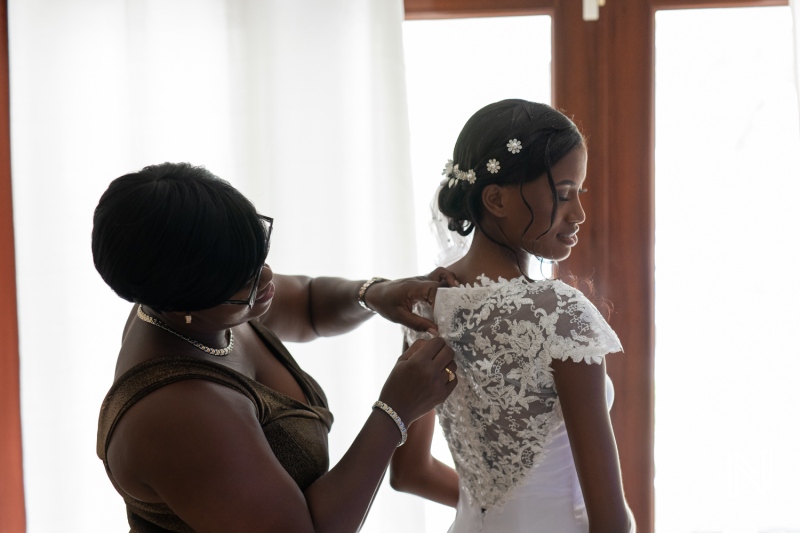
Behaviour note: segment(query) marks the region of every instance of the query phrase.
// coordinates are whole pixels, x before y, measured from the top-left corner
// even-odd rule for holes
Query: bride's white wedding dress
[[[557,280],[529,282],[524,277],[494,282],[482,276],[474,285],[438,290],[434,310],[421,306],[416,311],[434,319],[440,335],[455,351],[459,384],[437,412],[460,478],[460,494],[456,518],[449,533],[588,533],[588,522],[550,365],[553,358],[598,365],[606,354],[622,350],[619,339],[594,306],[581,292]],[[428,335],[405,329],[406,340],[410,342]],[[613,399],[613,386],[607,377],[608,405]]]

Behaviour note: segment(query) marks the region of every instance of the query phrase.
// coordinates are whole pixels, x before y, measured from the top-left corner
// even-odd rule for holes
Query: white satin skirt
[[[504,504],[483,511],[478,503],[473,501],[461,488],[455,521],[449,529],[449,533],[588,533],[589,525],[582,493],[578,479],[565,426],[563,422],[554,431],[541,462],[530,471],[523,483],[511,491]],[[610,409],[615,396],[612,381],[607,377],[606,382],[607,401]],[[636,533],[633,519],[630,533]]]
[[[525,481],[508,495],[505,505],[491,508],[484,512],[470,496],[461,489],[456,517],[448,533],[588,533],[589,525],[565,427],[563,423],[555,431],[542,462],[529,472]]]

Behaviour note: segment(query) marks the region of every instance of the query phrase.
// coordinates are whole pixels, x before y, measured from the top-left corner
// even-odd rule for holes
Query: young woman
[[[277,275],[265,264],[272,231],[272,219],[258,214],[253,205],[232,186],[199,166],[164,163],[118,178],[111,183],[95,210],[92,243],[95,265],[105,282],[121,297],[135,303],[123,333],[114,382],[101,407],[97,451],[113,484],[124,500],[132,533],[192,532],[273,532],[277,533],[356,532],[363,520],[395,448],[405,440],[406,426],[442,401],[454,389],[452,352],[440,338],[415,344],[402,355],[386,381],[373,410],[346,455],[329,471],[327,436],[333,419],[320,386],[298,366],[281,341],[301,341],[348,332],[373,316],[372,311],[423,331],[436,326],[410,312],[410,301],[432,298],[441,278],[453,282],[452,276],[440,270],[427,279],[352,281],[334,278]]]
[[[432,458],[430,447],[436,416],[432,410],[412,426],[406,445],[395,453],[390,467],[393,487],[458,508],[450,533],[572,533],[629,532],[635,528],[623,492],[617,449],[608,413],[614,392],[605,370],[605,355],[622,350],[618,338],[592,303],[579,291],[558,280],[532,281],[528,275],[531,260],[563,260],[578,242],[578,231],[585,218],[580,199],[586,175],[587,153],[584,138],[570,119],[547,105],[518,100],[506,100],[484,107],[469,119],[458,138],[438,193],[438,219],[448,224],[440,233],[452,249],[465,248],[448,267],[465,286],[438,290],[434,307],[422,305],[419,312],[437,322],[440,336],[454,349],[459,386],[436,411],[455,462],[455,471]],[[410,343],[425,335],[406,329],[406,341]],[[468,249],[464,237],[473,233]]]

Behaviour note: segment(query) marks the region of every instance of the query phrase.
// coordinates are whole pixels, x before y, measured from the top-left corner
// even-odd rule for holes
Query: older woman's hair
[[[554,205],[553,212],[545,214],[553,221],[557,196],[551,173],[552,166],[574,149],[584,144],[584,138],[574,123],[562,113],[547,105],[518,99],[509,99],[490,104],[476,112],[465,124],[455,144],[452,163],[458,165],[460,172],[474,171],[474,184],[464,179],[453,180],[454,173],[449,173],[453,186],[445,185],[439,194],[438,205],[440,210],[449,220],[449,229],[463,235],[469,234],[476,225],[480,227],[483,211],[481,191],[489,184],[508,185],[514,184],[519,185],[545,176],[549,183]],[[531,213],[530,225],[540,213]]]
[[[266,230],[253,204],[233,187],[204,168],[184,163],[163,163],[114,179],[102,196],[95,210],[92,237],[92,249],[95,266],[103,279],[119,296],[129,301],[142,303],[162,311],[191,311],[209,308],[220,304],[244,287],[262,266],[267,253]]]

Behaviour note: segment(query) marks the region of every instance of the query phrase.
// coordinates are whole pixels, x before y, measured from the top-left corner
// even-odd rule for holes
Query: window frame
[[[588,219],[580,231],[587,236],[560,267],[560,272],[591,279],[597,294],[614,305],[610,321],[620,338],[627,355],[608,359],[608,371],[616,385],[615,405],[611,416],[616,435],[628,502],[636,517],[640,533],[652,533],[655,527],[654,470],[654,422],[655,284],[654,280],[655,66],[655,11],[667,9],[773,6],[787,6],[789,0],[608,0],[596,21],[583,21],[580,0],[405,0],[406,20],[548,14],[552,17],[553,105],[573,117],[586,136],[590,153],[588,172],[591,193],[583,200]]]
[[[12,533],[24,533],[26,525],[23,484],[21,426],[20,411],[19,354],[14,236],[12,204],[10,140],[10,100],[8,40],[8,20],[7,1],[0,0],[0,432],[3,436],[0,443],[0,495],[0,530]]]

